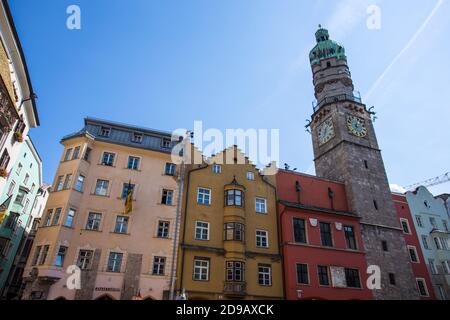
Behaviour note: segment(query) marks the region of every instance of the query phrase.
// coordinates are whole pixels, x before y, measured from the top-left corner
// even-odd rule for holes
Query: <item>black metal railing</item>
[[[224,292],[225,294],[240,295],[246,295],[246,282],[236,282],[226,281],[224,284]]]
[[[313,102],[313,109],[315,113],[321,107],[326,104],[333,103],[341,101],[348,101],[348,100],[360,103],[362,103],[362,101],[361,97],[358,97],[354,95],[344,94],[339,94],[341,95],[329,96],[331,97],[326,97],[317,102]]]

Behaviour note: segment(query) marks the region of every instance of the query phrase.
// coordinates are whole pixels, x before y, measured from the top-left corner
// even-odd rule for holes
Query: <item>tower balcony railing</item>
[[[229,295],[242,296],[246,295],[246,282],[226,281],[225,280],[224,287],[224,293]]]
[[[338,95],[325,97],[319,101],[313,101],[313,104],[312,102],[314,112],[315,112],[320,109],[323,105],[331,103],[333,103],[341,101],[348,101],[348,100],[360,103],[362,103],[362,100],[360,96],[355,96],[353,93],[352,95],[348,94],[340,94]]]

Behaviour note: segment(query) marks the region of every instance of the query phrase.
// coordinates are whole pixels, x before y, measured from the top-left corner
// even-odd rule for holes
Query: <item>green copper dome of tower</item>
[[[310,51],[310,61],[311,65],[316,64],[320,64],[320,60],[331,58],[333,57],[337,59],[346,59],[345,52],[345,48],[337,42],[329,39],[329,35],[328,30],[323,28],[320,24],[318,29],[315,34],[317,43],[315,47]]]

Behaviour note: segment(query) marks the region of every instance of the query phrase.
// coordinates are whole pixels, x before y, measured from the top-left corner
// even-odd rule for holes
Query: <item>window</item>
[[[18,164],[20,165],[18,165],[16,170],[16,174],[19,175],[22,170],[23,167],[21,163]]]
[[[0,159],[0,168],[1,168],[6,170],[10,160],[10,157],[8,151],[5,149]]]
[[[164,275],[165,264],[166,258],[164,257],[154,257],[153,266],[153,270],[152,274],[155,275]]]
[[[444,273],[446,274],[450,274],[450,262],[448,261],[442,261],[442,265]]]
[[[438,274],[437,267],[436,267],[434,259],[428,259],[428,260],[430,271],[433,274]]]
[[[100,213],[89,212],[88,219],[86,227],[87,230],[93,230],[97,231],[100,229],[101,215]]]
[[[332,247],[333,245],[331,229],[331,224],[329,223],[320,222],[320,230],[321,242],[323,246],[325,246]]]
[[[318,272],[319,284],[322,286],[330,286],[329,277],[328,267],[326,266],[320,266],[319,264],[318,268]]]
[[[35,250],[35,251],[32,262],[32,266],[36,266],[38,262],[40,254],[42,247],[43,246],[37,246]]]
[[[411,262],[413,262],[418,263],[419,261],[418,260],[417,251],[415,247],[413,246],[408,246],[408,249],[410,257]]]
[[[34,191],[36,186],[33,182],[30,190],[30,193],[34,193]]]
[[[114,162],[115,155],[114,153],[104,152],[101,164],[107,166],[113,166]]]
[[[143,139],[143,134],[139,133],[135,133],[137,132],[133,133],[132,138],[132,142],[138,143],[142,143]]]
[[[70,188],[72,179],[72,174],[67,174],[63,185],[63,189],[65,189],[66,190]]]
[[[85,177],[84,176],[80,174],[78,177],[76,182],[75,185],[74,189],[77,191],[82,192],[85,179]]]
[[[87,147],[83,158],[85,161],[89,161],[91,152],[92,150],[91,148]]]
[[[169,227],[170,223],[167,221],[159,221],[158,225],[157,236],[159,238],[168,238],[169,234]]]
[[[72,152],[73,150],[74,149],[71,148],[67,149],[67,150],[65,154],[64,161],[68,161],[71,160],[72,156]]]
[[[449,248],[448,239],[444,238],[439,237],[441,238],[439,238],[441,244],[441,248],[444,250],[449,250]]]
[[[448,221],[442,220],[442,223],[444,227],[444,230],[448,232],[449,230],[447,222]]]
[[[344,230],[347,248],[352,250],[356,250],[357,249],[356,240],[355,236],[354,227],[350,226],[344,226]]]
[[[101,127],[100,134],[100,136],[107,137],[109,137],[110,136],[111,128],[107,127]]]
[[[16,184],[14,180],[12,180],[10,184],[8,189],[7,194],[8,197],[12,195],[14,191]]]
[[[62,175],[60,176],[58,176],[55,187],[55,191],[61,191],[63,187],[63,182],[64,176]]]
[[[23,213],[26,213],[29,205],[30,201],[29,199],[26,199],[23,209]]]
[[[246,173],[246,176],[247,180],[254,180],[254,173],[250,171]]]
[[[304,219],[294,218],[293,219],[294,237],[294,241],[297,243],[307,243],[306,228],[305,221]]]
[[[173,192],[172,190],[168,190],[164,189],[162,193],[162,198],[161,203],[167,205],[172,205]]]
[[[176,165],[172,163],[166,163],[165,166],[165,175],[174,176],[176,171]]]
[[[429,221],[433,228],[437,228],[436,221],[434,217],[429,217]]]
[[[423,246],[425,250],[426,249],[428,250],[430,249],[428,243],[428,237],[426,235],[422,235],[421,237]]]
[[[106,196],[107,194],[109,183],[109,181],[105,180],[98,179],[96,183],[95,194],[98,195],[102,196]]]
[[[436,246],[436,250],[437,248],[438,250],[442,249],[442,247],[438,237],[435,237],[433,238]]]
[[[264,248],[268,248],[268,232],[263,230],[256,230],[256,246],[259,247]]]
[[[49,226],[51,225],[51,221],[52,217],[53,209],[48,209],[46,217],[44,221],[44,226]]]
[[[107,268],[108,273],[109,272],[120,272],[123,255],[122,253],[112,252],[111,252],[109,256]]]
[[[161,146],[162,148],[166,148],[166,149],[171,147],[171,140],[166,138],[163,138],[161,142]]]
[[[62,210],[62,208],[56,208],[53,216],[52,225],[54,226],[58,224],[59,220]]]
[[[224,226],[224,240],[241,241],[245,240],[244,239],[244,225],[240,223],[236,223],[232,222],[233,223],[225,223]]]
[[[17,225],[18,220],[20,216],[19,214],[14,212],[10,212],[6,220],[5,228],[13,230],[15,230],[15,229]]]
[[[416,280],[418,291],[420,295],[420,296],[427,297],[429,295],[428,292],[425,280],[422,278],[417,278]]]
[[[360,278],[359,275],[359,271],[356,269],[345,268],[345,275],[346,279],[347,287],[354,288],[361,288]]]
[[[209,240],[209,223],[207,222],[200,221],[196,221],[195,230],[195,239],[198,240]]]
[[[375,210],[378,210],[378,205],[376,200],[373,200],[373,203]]]
[[[193,280],[200,281],[208,281],[209,279],[209,266],[210,262],[209,258],[200,258],[196,257],[198,258],[194,258]]]
[[[224,199],[226,207],[227,206],[236,206],[243,207],[244,200],[243,197],[243,193],[241,190],[229,189],[230,190],[225,190],[225,194]]]
[[[423,224],[422,217],[418,215],[415,216],[415,217],[417,224],[419,227],[423,227]]]
[[[77,266],[82,270],[86,270],[90,269],[92,261],[93,255],[93,250],[80,250],[79,253],[77,262]]]
[[[297,275],[297,283],[300,284],[309,284],[308,265],[306,264],[298,264],[296,265]]]
[[[26,197],[26,192],[23,190],[19,189],[18,193],[17,194],[14,202],[17,204],[22,205],[24,201],[24,200]]]
[[[66,228],[67,227],[73,227],[74,221],[74,219],[76,211],[75,209],[70,208],[68,211],[65,223]]]
[[[57,253],[55,260],[55,266],[59,267],[63,267],[64,261],[67,251],[68,248],[64,246],[60,246]]]
[[[258,196],[255,200],[255,204],[256,212],[259,213],[267,213],[267,209],[266,200],[265,198],[258,198]]]
[[[411,234],[409,226],[408,220],[404,219],[400,219],[401,225],[402,225],[403,233],[407,234]]]
[[[271,271],[271,266],[266,264],[258,264],[258,281],[259,285],[264,286],[271,286],[272,282]]]
[[[231,281],[240,282],[244,281],[244,263],[239,261],[227,261],[226,264],[226,281]]]
[[[437,287],[439,294],[439,296],[440,300],[446,300],[446,295],[444,290],[442,286],[443,285],[439,285],[435,286]]]
[[[221,165],[217,164],[214,164],[212,168],[213,173],[217,174],[221,173],[222,169],[221,171],[222,168]]]
[[[128,163],[127,168],[133,170],[138,170],[139,168],[139,166],[140,158],[132,156],[129,156],[128,159]]]
[[[210,189],[202,188],[198,188],[197,202],[198,204],[209,205],[211,202],[211,196],[210,198],[211,191]]]
[[[42,250],[39,261],[39,265],[41,265],[45,264],[46,259],[48,254],[49,249],[49,245],[45,245]]]
[[[367,170],[368,168],[368,161],[366,160],[364,160],[364,165]]]
[[[116,222],[114,232],[117,233],[127,234],[128,224],[128,219],[130,218],[123,216],[119,216],[116,218]]]
[[[124,183],[123,186],[121,196],[122,200],[123,199],[127,197],[129,191],[131,190],[133,193],[135,186],[136,185],[128,183]]]
[[[395,286],[396,284],[395,275],[394,273],[390,273],[388,274],[389,278],[389,282],[390,284]]]
[[[388,246],[387,241],[384,240],[381,242],[382,246],[382,250],[386,252],[388,251]]]
[[[23,182],[26,186],[27,185],[29,181],[30,176],[28,175],[30,174],[26,174]]]
[[[76,148],[74,149],[72,159],[77,159],[79,158],[80,150],[80,146],[76,146],[78,147],[74,147]]]

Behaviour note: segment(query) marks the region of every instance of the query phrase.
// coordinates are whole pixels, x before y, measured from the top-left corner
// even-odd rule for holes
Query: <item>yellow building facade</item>
[[[276,195],[275,188],[241,152],[234,146],[206,160],[200,165],[188,165],[184,179],[184,193],[178,262],[177,292],[186,294],[188,299],[283,299],[282,267],[279,251],[277,228]]]

